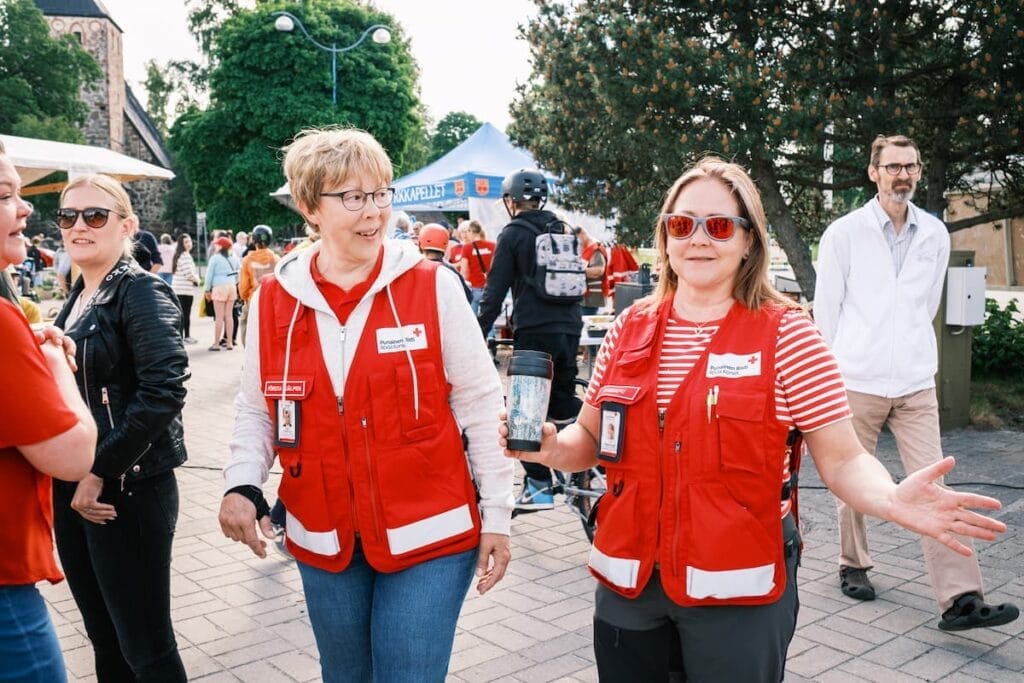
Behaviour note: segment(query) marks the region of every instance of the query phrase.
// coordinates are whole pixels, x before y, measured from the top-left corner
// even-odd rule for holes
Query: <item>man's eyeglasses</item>
[[[664,227],[668,235],[675,239],[687,239],[693,236],[698,226],[702,226],[707,236],[711,239],[717,241],[727,241],[732,238],[737,227],[750,229],[750,222],[746,219],[741,217],[725,215],[716,215],[704,217],[697,217],[682,213],[663,214],[661,218]]]
[[[901,171],[906,171],[908,176],[917,176],[921,171],[923,166],[919,163],[910,163],[906,164],[892,163],[887,164],[876,164],[876,168],[884,168],[890,176],[896,176],[900,175]]]
[[[65,230],[71,229],[76,223],[79,215],[81,215],[86,226],[95,229],[103,228],[107,224],[110,212],[120,216],[122,215],[109,209],[96,207],[90,207],[79,211],[79,210],[68,208],[61,208],[56,211],[56,220],[59,228]]]
[[[323,197],[336,197],[340,198],[342,203],[345,208],[351,211],[360,211],[366,204],[367,200],[372,198],[373,204],[378,208],[386,208],[392,204],[395,189],[391,187],[377,189],[369,193],[359,190],[351,190],[340,192],[324,192],[319,195]]]

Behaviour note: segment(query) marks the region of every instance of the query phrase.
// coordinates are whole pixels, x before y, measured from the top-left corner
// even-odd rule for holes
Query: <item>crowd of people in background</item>
[[[608,311],[619,259],[583,227],[566,225],[547,205],[548,181],[536,168],[514,171],[500,185],[509,223],[488,229],[475,219],[397,215],[392,223],[392,164],[380,143],[365,131],[310,129],[285,148],[284,168],[307,236],[278,251],[269,225],[211,233],[202,268],[188,231],[155,235],[140,226],[125,188],[110,176],[84,175],[67,183],[54,217],[63,245],[48,256],[43,237],[23,237],[33,207],[21,198],[19,176],[0,146],[0,322],[15,368],[1,377],[0,408],[17,419],[0,441],[0,484],[16,516],[0,537],[8,551],[0,560],[0,679],[66,681],[58,640],[35,582],[67,579],[93,649],[98,680],[187,680],[171,621],[170,568],[179,503],[175,471],[187,458],[182,420],[194,302],[213,319],[210,353],[246,346],[219,520],[224,535],[265,558],[266,538],[277,539],[299,570],[325,681],[402,679],[404,671],[444,680],[463,600],[475,573],[480,594],[499,583],[510,560],[511,512],[553,508],[551,471],[603,467],[613,488],[600,507],[589,569],[598,580],[593,638],[601,680],[781,680],[799,609],[796,578],[802,545],[795,509],[796,433],[801,433],[824,481],[841,502],[839,590],[855,600],[874,599],[863,514],[892,521],[920,534],[944,631],[1008,624],[1019,616],[1015,604],[988,604],[970,538],[993,540],[1006,526],[969,508],[997,509],[998,500],[936,486],[954,464],[941,458],[935,392],[934,316],[950,244],[941,224],[909,203],[923,166],[916,144],[900,136],[876,139],[867,172],[879,195],[827,229],[822,244],[818,321],[768,282],[768,225],[757,187],[742,166],[709,156],[683,171],[665,194],[652,235],[662,272],[653,292],[619,315],[596,356],[585,398],[575,395],[584,317]],[[540,452],[502,450],[507,433],[500,380],[486,344],[501,313],[516,349],[548,354],[554,372]],[[903,319],[902,338],[916,341],[886,379],[874,373],[875,347],[849,342],[851,326],[890,334],[893,317]],[[897,485],[873,455],[875,439],[885,423],[896,435],[908,476]],[[42,318],[31,297],[51,267],[65,298],[52,326],[28,327]],[[569,249],[570,261],[538,278],[544,243]],[[276,458],[284,468],[273,513],[263,489]],[[44,412],[29,416],[16,396],[26,388],[44,399]],[[515,459],[526,472],[518,497],[512,488]],[[20,268],[17,286],[4,271]]]

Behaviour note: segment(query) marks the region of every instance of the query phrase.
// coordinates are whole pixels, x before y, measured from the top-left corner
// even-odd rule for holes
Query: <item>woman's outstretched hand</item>
[[[997,510],[1002,504],[994,498],[977,494],[955,492],[938,484],[937,480],[953,469],[955,462],[954,457],[947,457],[942,460],[911,474],[896,487],[890,498],[888,519],[912,531],[935,538],[956,552],[968,556],[972,554],[971,549],[959,540],[954,534],[991,541],[995,539],[997,533],[1005,532],[1007,527],[1004,523],[973,511],[969,508]]]

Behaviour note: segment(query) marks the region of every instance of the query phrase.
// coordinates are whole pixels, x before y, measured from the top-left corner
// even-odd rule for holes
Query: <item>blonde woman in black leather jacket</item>
[[[186,674],[178,653],[170,617],[170,572],[171,546],[178,513],[178,491],[174,468],[186,460],[181,415],[189,369],[181,333],[181,311],[171,288],[156,275],[145,272],[130,256],[131,237],[138,225],[128,197],[118,181],[99,175],[75,178],[63,192],[57,218],[67,250],[82,272],[56,322],[77,343],[78,386],[98,425],[97,455],[91,473],[80,482],[54,482],[55,535],[62,564],[95,652],[98,681],[186,681]]]

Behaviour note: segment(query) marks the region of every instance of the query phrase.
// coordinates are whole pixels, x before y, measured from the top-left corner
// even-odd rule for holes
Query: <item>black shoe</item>
[[[867,575],[867,569],[844,566],[840,566],[840,572],[841,590],[846,596],[856,599],[866,601],[874,600],[876,595],[875,590]]]
[[[951,608],[944,612],[938,624],[939,629],[947,631],[959,631],[982,627],[990,627],[1010,623],[1019,617],[1019,610],[1016,605],[1009,603],[994,605],[987,604],[977,592],[969,592],[957,597]]]

